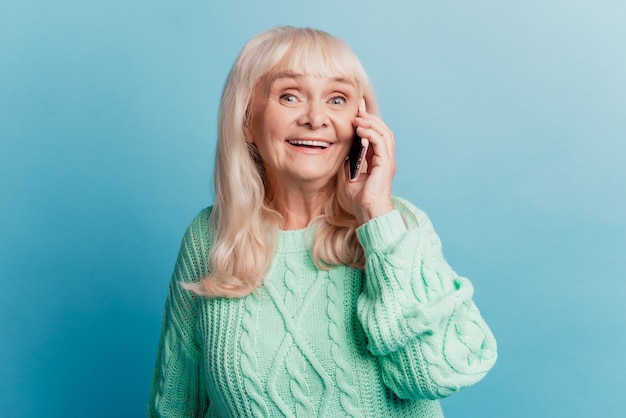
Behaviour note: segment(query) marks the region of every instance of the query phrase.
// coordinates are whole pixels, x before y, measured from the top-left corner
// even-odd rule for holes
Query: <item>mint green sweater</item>
[[[149,417],[443,417],[438,400],[480,380],[494,364],[496,357],[495,339],[472,301],[473,285],[453,271],[442,256],[440,242],[427,216],[407,202],[396,200],[396,210],[372,220],[359,228],[356,233],[366,253],[365,272],[343,266],[321,271],[313,263],[305,241],[306,230],[281,231],[273,265],[259,290],[243,299],[200,298],[181,288],[180,282],[197,281],[207,275],[207,257],[211,243],[210,208],[202,211],[190,225],[184,237],[168,293],[148,407]]]

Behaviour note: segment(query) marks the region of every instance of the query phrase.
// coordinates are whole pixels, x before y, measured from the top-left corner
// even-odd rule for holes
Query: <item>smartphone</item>
[[[349,173],[350,181],[355,181],[358,179],[361,169],[362,164],[368,147],[362,145],[361,139],[355,132],[350,150],[348,155],[349,165]]]

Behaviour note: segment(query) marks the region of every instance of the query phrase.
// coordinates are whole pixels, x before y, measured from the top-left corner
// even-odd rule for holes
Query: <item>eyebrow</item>
[[[281,72],[278,72],[272,75],[269,79],[267,85],[270,86],[276,81],[283,78],[290,79],[297,79],[305,76],[305,74],[285,71]],[[345,77],[337,76],[339,77],[330,77],[330,81],[333,82],[350,85],[350,86],[354,86],[357,84],[352,80]]]

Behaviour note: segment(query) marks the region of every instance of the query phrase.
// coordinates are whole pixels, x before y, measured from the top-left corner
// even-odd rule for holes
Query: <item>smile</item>
[[[294,139],[292,140],[288,140],[288,143],[295,146],[298,146],[314,148],[320,148],[325,149],[331,144],[329,143],[324,141],[318,140],[308,140]]]

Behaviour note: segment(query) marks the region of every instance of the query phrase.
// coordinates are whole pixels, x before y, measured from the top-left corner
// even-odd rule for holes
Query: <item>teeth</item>
[[[317,147],[326,148],[329,146],[329,143],[323,141],[309,140],[289,140],[288,142],[293,145],[301,145]]]

